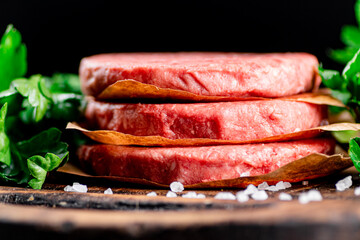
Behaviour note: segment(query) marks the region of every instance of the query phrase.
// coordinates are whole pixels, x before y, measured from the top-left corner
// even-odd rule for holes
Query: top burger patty
[[[318,62],[315,56],[305,53],[280,53],[258,54],[229,53],[181,52],[179,53],[120,53],[96,55],[82,59],[80,66],[80,76],[83,92],[88,95],[96,96],[108,86],[119,80],[131,79],[142,83],[154,85],[158,87],[181,90],[200,95],[211,96],[246,97],[278,97],[292,95],[308,91],[314,87]]]

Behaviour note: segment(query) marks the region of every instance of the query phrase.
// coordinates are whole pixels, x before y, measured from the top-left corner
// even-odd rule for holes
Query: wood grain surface
[[[72,178],[60,173],[50,177],[43,190],[36,190],[7,186],[0,186],[0,227],[1,239],[5,236],[9,239],[189,239],[323,239],[358,239],[360,235],[360,196],[354,196],[354,186],[360,186],[360,179],[355,170],[352,168],[341,173],[330,177],[309,181],[309,185],[295,184],[290,188],[282,191],[291,194],[294,200],[288,202],[278,200],[279,192],[268,192],[269,199],[262,201],[249,200],[243,204],[234,200],[214,200],[214,195],[222,190],[196,190],[197,193],[202,193],[206,195],[206,199],[165,198],[168,189],[159,189],[147,188],[139,185],[105,181],[101,181],[78,177]],[[300,204],[297,198],[300,193],[310,189],[317,189],[321,191],[324,200],[320,202],[312,202],[308,204]],[[87,184],[89,188],[88,193],[70,193],[63,190],[65,186],[75,181]],[[354,184],[350,189],[339,193],[335,188],[335,183],[348,175],[352,175]],[[157,191],[158,197],[147,197],[146,192]],[[114,195],[107,195],[103,193],[108,187],[112,188]],[[236,193],[239,189],[227,190]]]

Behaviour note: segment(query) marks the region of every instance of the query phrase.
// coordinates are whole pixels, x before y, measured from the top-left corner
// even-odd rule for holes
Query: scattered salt
[[[280,189],[276,188],[278,187],[273,185],[268,187],[264,190],[271,191],[277,191]]]
[[[74,188],[72,186],[68,185],[64,188],[64,191],[69,192],[75,192]]]
[[[166,197],[172,198],[177,197],[177,194],[175,192],[169,191],[168,192],[166,195]]]
[[[254,193],[250,196],[255,200],[264,200],[268,199],[268,195],[267,194],[264,190],[260,190],[260,191]]]
[[[199,194],[198,193],[197,198],[201,199],[205,199],[207,197],[203,194]]]
[[[284,201],[291,201],[292,200],[292,196],[289,194],[282,192],[279,194],[279,200]]]
[[[153,191],[151,192],[146,194],[146,196],[153,197],[157,196],[157,193]]]
[[[80,184],[76,182],[74,182],[72,186],[68,185],[64,188],[64,191],[71,192],[77,192],[86,193],[88,190],[86,185]]]
[[[109,188],[105,190],[104,193],[105,194],[113,194],[113,192],[111,188]]]
[[[290,188],[292,186],[290,182],[284,182],[285,189],[286,188]]]
[[[236,198],[239,202],[245,202],[249,200],[249,196],[247,194],[246,195],[244,191],[239,191],[238,193],[237,191]]]
[[[183,198],[196,198],[197,197],[197,193],[192,191],[191,191],[187,193],[182,195]]]
[[[183,198],[205,198],[207,197],[203,194],[197,194],[196,192],[192,191],[191,191],[187,193],[182,195]]]
[[[258,185],[258,190],[264,190],[268,187],[269,187],[268,183],[266,182],[264,182]]]
[[[354,190],[354,194],[357,196],[359,196],[360,194],[360,187],[356,187]]]
[[[348,176],[344,178],[345,179],[340,180],[335,184],[337,191],[344,191],[344,190],[349,188],[350,186],[351,188],[352,182],[352,176]]]
[[[245,194],[250,195],[258,191],[258,189],[253,184],[249,184],[251,185],[248,185],[246,189],[244,191]]]
[[[276,186],[278,190],[282,190],[287,188],[286,187],[283,181],[281,181],[277,183]]]
[[[299,202],[302,204],[306,204],[312,201],[322,201],[322,197],[320,192],[318,190],[314,190],[314,189],[307,192],[301,193],[299,196]]]
[[[184,189],[184,187],[182,183],[178,182],[173,182],[170,184],[170,188],[172,192],[182,192]]]
[[[74,182],[72,187],[73,187],[76,192],[79,192],[86,193],[88,189],[87,190],[87,186],[76,182]]]
[[[236,199],[235,195],[230,192],[220,192],[216,194],[214,198],[216,199],[227,200],[234,200]]]

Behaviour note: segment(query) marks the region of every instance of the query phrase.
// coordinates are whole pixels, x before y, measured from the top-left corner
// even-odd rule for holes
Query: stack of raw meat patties
[[[327,106],[284,100],[280,98],[311,91],[319,86],[317,71],[318,62],[315,56],[305,53],[278,53],[260,54],[183,52],[185,53],[125,53],[96,55],[82,59],[80,66],[80,76],[83,93],[96,97],[89,100],[86,111],[87,126],[92,129],[112,130],[136,136],[159,136],[170,139],[189,139],[204,138],[226,140],[248,141],[300,131],[319,126],[327,122]],[[163,184],[169,184],[176,180],[186,185],[215,180],[227,179],[264,174],[275,170],[288,163],[314,153],[333,154],[335,142],[329,138],[316,138],[302,140],[267,143],[258,143],[230,145],[158,147],[122,146],[99,144],[81,146],[77,153],[81,162],[98,175],[140,178]],[[164,89],[178,90],[201,96],[220,96],[239,100],[235,101],[201,102],[182,102],[174,100],[160,103],[150,103],[142,99],[135,100],[121,99],[114,101],[105,101],[95,100],[99,93],[115,82],[128,79]]]

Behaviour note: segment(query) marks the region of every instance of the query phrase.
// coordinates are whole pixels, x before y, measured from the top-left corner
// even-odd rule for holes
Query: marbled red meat
[[[317,70],[318,62],[315,56],[305,53],[274,53],[262,54],[195,52],[181,52],[179,53],[120,53],[96,55],[82,59],[79,71],[83,92],[88,95],[96,96],[108,86],[119,80],[131,79],[142,83],[151,84],[159,87],[180,90],[200,95],[211,96],[246,97],[252,96],[257,97],[276,97],[287,96],[309,91],[314,87],[314,82],[317,76]]]
[[[289,142],[281,142],[262,144],[230,145],[194,147],[130,147],[110,145],[84,145],[79,148],[77,153],[81,163],[89,168],[90,167],[95,174],[103,176],[115,176],[137,178],[141,178],[164,184],[169,184],[174,181],[178,181],[184,184],[191,184],[213,180],[228,179],[244,176],[252,176],[269,173],[293,161],[314,153],[333,154],[335,143],[333,139],[327,138],[320,138]]]
[[[327,122],[327,106],[305,103],[279,100],[224,102],[202,103],[185,103],[181,104],[177,103],[159,104],[128,104],[112,103],[89,100],[85,115],[89,128],[95,129],[112,130],[128,134],[139,136],[160,136],[172,139],[193,138],[205,138],[229,140],[239,140],[241,141],[259,139],[284,134],[316,127]]]

